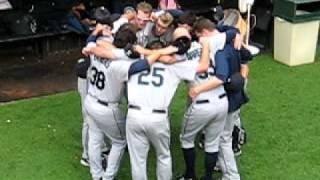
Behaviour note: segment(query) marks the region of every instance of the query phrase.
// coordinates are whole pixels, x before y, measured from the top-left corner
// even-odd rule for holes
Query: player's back
[[[185,61],[169,65],[160,63],[156,63],[151,67],[150,71],[144,71],[132,76],[128,82],[128,98],[129,104],[145,107],[157,109],[167,109],[181,80],[191,80],[194,78],[196,69],[197,62]]]
[[[213,76],[216,74],[215,69],[215,60],[210,58],[209,64],[210,63],[209,67],[207,71],[196,75],[194,79],[195,80],[193,80],[189,82],[189,86],[193,86],[201,84],[207,81]],[[192,61],[199,62],[201,57],[201,53],[202,49],[200,43],[194,41],[193,43],[192,41],[191,47],[186,54],[187,58],[188,61]],[[223,48],[224,44],[224,35],[222,34],[218,34],[210,39],[211,47],[211,53],[215,53],[219,50]],[[211,98],[218,94],[219,95],[224,94],[225,92],[224,88],[222,85],[216,88],[202,93],[197,96],[196,100],[210,99]]]
[[[88,75],[89,85],[88,90],[88,94],[102,101],[107,102],[119,102],[121,97],[123,96],[123,91],[125,83],[128,78],[128,70],[132,62],[125,60],[115,60],[115,61],[103,59],[95,56],[91,56],[91,64]]]

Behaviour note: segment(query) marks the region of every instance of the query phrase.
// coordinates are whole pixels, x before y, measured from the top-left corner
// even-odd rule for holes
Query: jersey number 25
[[[164,68],[154,67],[152,73],[152,77],[151,84],[156,87],[159,87],[163,85],[163,83],[164,79],[162,74],[160,74],[166,70]],[[141,85],[149,85],[150,83],[147,79],[146,81],[146,77],[150,75],[151,71],[147,71],[140,73],[138,77],[138,84]]]

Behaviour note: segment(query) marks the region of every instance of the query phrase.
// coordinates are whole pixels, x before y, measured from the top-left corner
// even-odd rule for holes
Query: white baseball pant
[[[88,159],[88,133],[89,127],[87,121],[87,113],[84,107],[84,101],[87,94],[87,79],[82,78],[78,77],[78,84],[77,82],[78,88],[78,92],[80,96],[81,104],[82,115],[83,119],[82,128],[82,145],[83,149],[82,158],[87,159]]]
[[[240,176],[238,172],[237,166],[234,154],[232,148],[232,134],[235,123],[237,120],[239,116],[239,110],[237,110],[231,113],[228,113],[227,118],[222,135],[220,140],[219,153],[218,159],[223,174],[222,179],[223,180],[240,180]]]
[[[129,107],[127,116],[126,133],[130,158],[132,176],[133,180],[147,180],[147,172],[146,168],[148,152],[151,144],[155,149],[157,158],[157,180],[172,180],[172,162],[170,150],[170,131],[167,110],[163,113],[153,112],[155,110],[148,108],[132,109]]]
[[[108,104],[108,106],[102,104],[98,102],[98,100],[90,95],[87,95],[85,102],[85,107],[88,113],[89,135],[89,153],[90,171],[94,180],[102,177],[106,180],[112,180],[116,177],[124,151],[126,146],[125,133],[125,119],[123,114],[119,108],[118,104]],[[111,142],[111,146],[110,153],[108,157],[108,160],[106,172],[104,173],[101,162],[102,161],[101,154],[103,144],[104,140],[105,135]]]

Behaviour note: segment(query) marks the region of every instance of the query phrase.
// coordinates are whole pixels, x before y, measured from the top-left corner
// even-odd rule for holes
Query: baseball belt
[[[194,103],[199,104],[203,104],[211,102],[207,99],[205,100],[198,100]],[[226,93],[222,93],[224,94],[219,95],[219,99],[221,99],[226,96]]]
[[[165,114],[166,112],[166,110],[154,109],[152,109],[152,112],[155,113]],[[130,103],[128,107],[132,109],[141,110],[141,107],[136,105],[132,105]]]

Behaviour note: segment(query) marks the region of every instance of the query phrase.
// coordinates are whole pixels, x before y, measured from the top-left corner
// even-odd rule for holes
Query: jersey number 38
[[[92,67],[91,72],[92,70],[92,74],[90,75],[92,75],[90,79],[90,83],[94,86],[95,86],[100,90],[104,89],[105,85],[105,76],[103,72],[98,70],[96,67]]]

